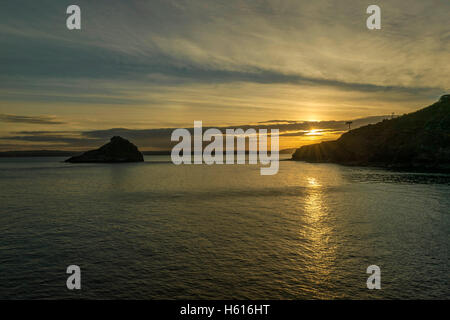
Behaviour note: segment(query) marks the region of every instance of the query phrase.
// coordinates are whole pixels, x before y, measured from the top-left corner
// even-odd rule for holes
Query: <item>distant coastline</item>
[[[24,151],[8,151],[0,152],[0,158],[27,157],[66,157],[78,155],[84,152],[79,151],[74,151],[52,150],[26,150]],[[160,151],[143,151],[142,153],[145,155],[170,155],[170,150],[164,150]]]
[[[27,150],[23,151],[6,151],[0,152],[0,158],[9,158],[32,157],[67,157],[79,155],[83,153],[82,151],[74,151],[52,150]],[[142,151],[143,156],[156,156],[165,155],[169,156],[171,154],[171,150],[155,150],[151,151]],[[293,148],[285,149],[280,150],[280,154],[291,154],[297,149]],[[245,153],[248,154],[248,151]]]

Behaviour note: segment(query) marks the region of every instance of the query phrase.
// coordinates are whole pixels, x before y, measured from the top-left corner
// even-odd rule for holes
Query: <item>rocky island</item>
[[[450,95],[444,95],[434,104],[418,111],[395,118],[382,121],[378,123],[357,128],[344,134],[337,140],[304,146],[296,150],[291,159],[300,161],[334,163],[347,165],[368,166],[377,166],[402,169],[412,169],[440,171],[446,172],[450,171]]]
[[[142,153],[138,149],[134,144],[123,138],[119,136],[115,136],[111,138],[110,142],[95,150],[88,151],[80,155],[69,158],[64,162],[77,163],[112,163],[135,162],[140,162],[144,161]]]

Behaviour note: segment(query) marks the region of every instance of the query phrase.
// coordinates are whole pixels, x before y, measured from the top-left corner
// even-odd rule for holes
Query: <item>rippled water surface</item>
[[[278,175],[261,177],[258,165],[177,166],[170,164],[170,157],[154,156],[146,158],[146,162],[133,164],[64,164],[61,158],[0,159],[0,299],[40,298],[137,299],[184,298],[219,299],[412,298],[450,298],[450,175],[398,173],[379,169],[343,167],[335,165],[282,161]],[[66,267],[72,264],[80,265],[82,272],[82,290],[75,292],[66,289]],[[373,264],[380,266],[382,274],[382,290],[366,290],[366,268]]]

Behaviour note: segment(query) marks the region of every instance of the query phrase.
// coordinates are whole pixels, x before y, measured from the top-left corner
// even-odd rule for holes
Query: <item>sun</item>
[[[310,136],[312,136],[321,135],[321,131],[323,130],[317,129],[313,129],[309,130],[306,134],[305,132],[305,135]]]

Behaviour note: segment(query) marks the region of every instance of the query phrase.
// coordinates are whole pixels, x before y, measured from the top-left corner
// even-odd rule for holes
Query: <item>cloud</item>
[[[46,116],[24,116],[16,115],[4,114],[0,114],[0,122],[19,123],[33,124],[52,125],[58,125],[63,124],[66,122],[59,121],[54,118]]]
[[[171,141],[171,134],[176,128],[140,129],[113,128],[104,130],[93,130],[80,132],[72,131],[19,131],[10,136],[0,137],[0,140],[8,141],[17,143],[17,146],[24,142],[45,143],[57,144],[65,149],[85,149],[97,147],[104,143],[108,142],[112,136],[121,136],[131,141],[137,145],[143,150],[169,150],[176,142]],[[240,128],[244,130],[253,129],[257,130],[264,129],[270,133],[270,129],[278,129],[280,133],[280,140],[284,137],[301,137],[306,135],[313,136],[309,131],[313,129],[318,130],[316,135],[326,137],[329,133],[338,134],[348,129],[346,121],[321,121],[317,122],[299,121],[288,121],[288,123],[273,123],[251,124],[239,126],[230,126],[218,127],[224,134],[227,129],[233,129]],[[380,121],[388,116],[379,116],[353,120],[352,128],[356,128],[363,125]],[[194,130],[191,126],[187,128],[193,136]],[[203,131],[211,127],[204,126]]]
[[[187,2],[171,1],[94,1],[82,1],[78,3],[83,11],[83,29],[79,32],[71,32],[65,29],[65,3],[50,1],[38,6],[31,1],[19,1],[7,4],[0,14],[2,41],[0,59],[3,63],[1,80],[3,87],[18,78],[31,80],[39,87],[33,79],[60,79],[63,83],[81,79],[88,80],[84,85],[85,89],[96,87],[102,91],[101,81],[119,82],[128,87],[138,81],[142,84],[163,84],[168,86],[190,83],[218,83],[243,82],[263,84],[292,84],[298,86],[328,86],[346,90],[373,92],[393,91],[418,95],[437,95],[450,86],[447,67],[449,43],[441,40],[449,36],[446,27],[448,2],[412,0],[406,8],[401,0],[382,2],[383,28],[380,32],[370,32],[364,27],[366,2],[359,0],[338,4],[332,0],[310,1],[222,1],[196,0]],[[121,94],[103,97],[105,103],[111,103],[127,90],[123,90]],[[29,99],[49,99],[45,93],[40,96],[32,94]],[[81,97],[75,102],[90,103],[88,99]],[[14,87],[22,89],[21,82],[15,82]],[[133,102],[124,98],[123,103]],[[17,98],[6,95],[6,99]]]
[[[4,2],[0,15],[0,61],[2,68],[0,76],[0,113],[19,113],[33,118],[36,109],[68,120],[67,128],[87,132],[95,128],[134,127],[157,128],[168,122],[172,126],[189,124],[195,119],[202,119],[206,123],[225,125],[233,123],[243,124],[271,119],[343,119],[395,112],[407,112],[433,101],[450,88],[450,80],[448,15],[450,2],[438,0],[410,0],[406,7],[403,0],[379,0],[382,11],[382,30],[370,31],[365,27],[367,1],[305,0],[182,0],[125,0],[77,0],[82,12],[82,31],[69,31],[65,26],[67,2],[50,0],[18,0]],[[9,118],[8,122],[19,125],[36,123],[22,117],[23,122]],[[60,120],[43,119],[49,126]],[[294,120],[278,122],[295,125]],[[144,137],[148,132],[133,132]]]
[[[0,139],[7,140],[11,140],[31,142],[60,142],[68,144],[80,143],[89,144],[89,140],[88,142],[86,138],[77,138],[65,136],[57,135],[45,134],[47,135],[28,135],[16,136],[0,137]]]
[[[306,130],[301,131],[289,132],[284,132],[280,134],[280,136],[287,137],[299,137],[307,135],[308,136],[322,136],[328,134],[328,133],[341,134],[345,132],[345,130],[327,129],[313,129],[317,131],[315,132],[311,132],[310,130],[304,131]],[[342,124],[340,122],[339,127],[342,127]]]
[[[257,123],[262,124],[268,124],[273,123],[271,124],[278,123],[283,123],[292,124],[299,123],[299,121],[289,120],[268,120],[266,121],[260,121]]]

